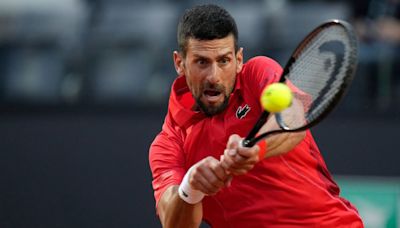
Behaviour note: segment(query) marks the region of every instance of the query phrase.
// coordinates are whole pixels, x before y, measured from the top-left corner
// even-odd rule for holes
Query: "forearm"
[[[287,153],[291,150],[303,140],[306,134],[304,130],[303,132],[284,133],[273,135],[266,139],[267,143],[267,151],[265,155],[265,158],[276,156]]]
[[[158,207],[158,211],[160,219],[162,224],[164,228],[175,227],[195,227],[199,227],[202,219],[202,206],[201,202],[193,205],[189,204],[184,201],[179,197],[178,190],[179,186],[170,186],[164,193],[159,202]]]

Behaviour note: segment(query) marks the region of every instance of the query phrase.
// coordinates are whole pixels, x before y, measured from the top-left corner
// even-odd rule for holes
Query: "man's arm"
[[[253,168],[256,163],[262,159],[283,154],[288,152],[294,148],[298,144],[303,140],[306,134],[304,130],[304,132],[291,133],[283,133],[268,137],[266,140],[267,148],[262,148],[258,145],[251,147],[242,147],[240,144],[243,139],[245,139],[235,134],[230,136],[228,141],[227,148],[221,158],[221,165],[229,174],[236,175],[242,175],[246,173]],[[259,151],[265,149],[268,151]],[[263,157],[259,157],[261,153]]]
[[[251,148],[242,147],[240,144],[243,139],[237,135],[231,135],[227,144],[227,148],[224,153],[224,155],[221,159],[222,166],[227,170],[234,175],[239,175],[244,174],[251,170],[258,161],[265,158],[276,156],[289,152],[305,138],[306,131],[299,132],[281,133],[267,137],[264,142],[259,143]],[[291,109],[298,110],[295,114],[291,113],[290,117],[295,125],[300,125],[305,121],[303,113],[304,113],[304,108],[302,103],[294,99]],[[279,128],[275,118],[271,117],[262,127],[259,132],[260,134],[266,132]],[[263,143],[265,145],[260,147]],[[287,117],[286,121],[288,121]]]
[[[183,200],[179,194],[179,186],[173,185],[166,190],[161,197],[158,206],[158,213],[163,227],[199,227],[202,219],[202,206],[201,201],[190,204]],[[207,157],[192,166],[186,174],[180,186],[184,185],[188,188],[202,195],[214,195],[222,188],[228,184],[230,180],[230,177],[225,171],[218,160],[212,157]]]
[[[272,135],[266,138],[266,148],[262,148],[268,150],[261,152],[265,155],[263,158],[271,157],[283,154],[288,152],[301,142],[306,136],[306,131],[301,132],[281,133],[280,134]],[[304,117],[305,107],[304,109],[303,103],[296,99],[293,99],[291,109],[291,111],[289,115],[285,117],[285,122],[292,121],[291,125],[298,126],[303,125],[306,121]],[[277,129],[279,128],[275,118],[271,117],[264,125],[260,130],[260,133],[265,132],[271,131],[273,129]]]
[[[304,139],[306,135],[306,131],[301,131],[303,132],[287,133],[283,133],[275,135],[273,135],[266,139],[267,149],[266,147],[267,150],[264,157],[265,158],[271,157],[287,153],[291,150],[297,145]]]
[[[199,227],[202,219],[202,203],[200,202],[196,204],[189,204],[184,201],[179,197],[178,191],[179,185],[173,185],[168,188],[162,195],[158,205],[158,212],[162,226],[167,228],[172,227]]]

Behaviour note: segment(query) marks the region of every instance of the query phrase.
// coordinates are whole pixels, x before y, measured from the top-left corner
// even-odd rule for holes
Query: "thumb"
[[[230,136],[227,143],[227,149],[237,149],[239,146],[240,140],[241,142],[241,137],[239,135],[235,134],[234,134]]]

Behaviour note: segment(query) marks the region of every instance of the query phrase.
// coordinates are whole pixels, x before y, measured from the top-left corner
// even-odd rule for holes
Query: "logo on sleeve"
[[[246,105],[242,107],[243,106],[239,106],[236,112],[236,117],[239,119],[241,119],[245,117],[250,110],[251,109],[246,103]]]
[[[189,197],[187,193],[185,193],[182,189],[181,191],[184,197],[187,197],[185,198]]]

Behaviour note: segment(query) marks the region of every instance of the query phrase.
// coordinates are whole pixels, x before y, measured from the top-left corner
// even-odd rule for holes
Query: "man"
[[[362,222],[355,208],[347,201],[339,197],[339,189],[329,173],[310,132],[286,133],[272,136],[251,148],[240,147],[240,141],[250,130],[262,112],[259,100],[262,89],[267,85],[278,80],[283,70],[276,62],[266,57],[256,57],[243,64],[243,49],[238,47],[238,33],[234,19],[223,9],[214,5],[201,5],[193,8],[185,12],[178,25],[178,38],[179,50],[173,53],[175,67],[179,76],[172,85],[168,111],[161,131],[152,143],[149,156],[155,194],[157,211],[163,227],[198,227],[203,219],[213,227],[363,227]],[[264,131],[271,127],[270,121],[260,131]]]

